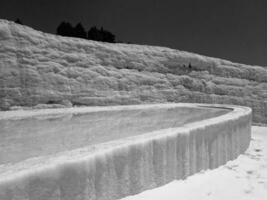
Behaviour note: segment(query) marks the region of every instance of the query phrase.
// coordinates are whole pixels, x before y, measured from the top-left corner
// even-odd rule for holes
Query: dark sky
[[[55,33],[57,25],[64,20],[69,21],[74,25],[81,21],[86,29],[94,25],[102,26],[115,34],[118,40],[127,41],[132,43],[156,45],[169,47],[198,53],[210,56],[224,58],[237,62],[267,66],[267,0],[71,0],[0,0],[0,18],[11,20],[19,18],[27,25],[46,32]]]

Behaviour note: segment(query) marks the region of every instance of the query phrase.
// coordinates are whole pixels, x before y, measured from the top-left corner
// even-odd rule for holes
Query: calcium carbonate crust
[[[0,166],[0,200],[10,200],[21,199],[25,200],[38,199],[69,200],[92,199],[96,200],[117,199],[130,195],[136,194],[142,191],[163,185],[175,179],[183,179],[190,175],[206,169],[212,169],[224,164],[228,161],[234,159],[248,148],[251,135],[251,109],[246,107],[225,105],[177,104],[169,104],[157,105],[121,106],[94,108],[78,108],[47,110],[44,113],[40,111],[31,111],[27,114],[26,113],[17,112],[18,117],[14,111],[9,114],[2,115],[2,119],[14,119],[52,114],[50,115],[62,114],[95,112],[103,110],[112,110],[160,108],[189,107],[198,107],[202,106],[221,107],[232,110],[230,112],[221,116],[184,125],[182,127],[160,130],[145,134],[109,142],[61,153],[51,156],[29,159],[19,163]]]
[[[127,44],[113,44],[47,34],[6,20],[0,20],[0,109],[5,110],[19,109],[27,107],[40,108],[46,108],[80,106],[99,106],[140,104],[172,102],[232,104],[251,107],[253,111],[253,121],[259,123],[267,123],[267,67],[246,65],[177,50],[161,47]]]

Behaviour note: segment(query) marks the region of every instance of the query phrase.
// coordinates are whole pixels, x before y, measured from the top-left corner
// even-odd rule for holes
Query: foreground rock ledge
[[[36,111],[6,112],[2,116],[2,120],[14,120],[41,115],[50,115],[68,113],[80,113],[106,111],[118,112],[123,110],[150,109],[170,109],[181,107],[199,108],[198,107],[226,108],[232,110],[225,114],[212,118],[187,124],[180,127],[160,130],[132,137],[125,138],[54,155],[29,159],[15,164],[0,165],[0,200],[30,199],[77,200],[81,199],[104,200],[110,200],[117,199],[165,184],[175,179],[182,179],[204,169],[212,169],[224,164],[228,161],[234,159],[248,148],[251,135],[251,109],[246,107],[214,105],[166,104],[164,105],[148,105],[93,108],[60,109],[41,111]]]
[[[247,106],[253,108],[253,122],[267,123],[267,69],[263,67],[239,64],[224,60],[212,58],[168,48],[148,46],[123,44],[112,44],[58,36],[37,31],[25,26],[22,26],[6,20],[0,20],[0,108],[4,110],[12,109],[16,106],[24,106],[51,107],[83,105],[91,106],[100,105],[115,105],[168,102],[188,102],[234,104]]]

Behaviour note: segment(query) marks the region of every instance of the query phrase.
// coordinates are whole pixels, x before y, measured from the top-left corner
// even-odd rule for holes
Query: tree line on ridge
[[[73,25],[69,22],[63,21],[58,26],[56,30],[56,34],[58,35],[70,37],[74,37],[86,39],[91,40],[100,41],[104,42],[115,43],[116,41],[116,37],[114,34],[107,30],[102,27],[101,28],[97,28],[96,26],[91,27],[87,32],[81,23],[79,23],[75,26],[71,26]],[[16,18],[15,23],[23,25],[22,21],[19,19],[17,19]]]

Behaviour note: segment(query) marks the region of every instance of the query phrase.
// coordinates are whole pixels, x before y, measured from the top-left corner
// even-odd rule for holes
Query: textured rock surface
[[[36,157],[13,164],[0,165],[0,200],[115,200],[130,195],[136,194],[145,190],[157,187],[167,183],[175,179],[183,179],[204,169],[212,169],[224,164],[228,161],[234,159],[248,148],[251,137],[251,109],[243,107],[235,107],[229,113],[207,119],[204,116],[202,121],[189,122],[182,126],[158,130],[139,135],[119,139],[82,148],[47,156]],[[168,112],[175,108],[170,104],[165,104],[160,107],[167,109]],[[131,112],[138,108],[146,109],[146,105],[130,106]],[[110,112],[118,112],[126,108],[121,106],[118,110],[110,110]],[[194,109],[198,105],[188,105]],[[156,115],[162,116],[160,111]],[[15,120],[17,115],[13,115]]]
[[[44,33],[4,20],[0,20],[0,109],[11,109],[17,106],[35,106],[43,108],[46,104],[51,107],[59,105],[101,105],[136,104],[154,102],[190,102],[236,104],[248,106],[253,108],[253,121],[267,123],[267,68],[233,63],[229,61],[207,57],[167,48],[137,45],[103,43],[73,38],[62,37]]]

